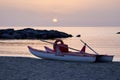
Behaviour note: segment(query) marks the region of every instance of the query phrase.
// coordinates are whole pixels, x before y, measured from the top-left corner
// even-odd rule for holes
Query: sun
[[[58,19],[54,18],[51,20],[55,23],[59,22],[58,21]]]

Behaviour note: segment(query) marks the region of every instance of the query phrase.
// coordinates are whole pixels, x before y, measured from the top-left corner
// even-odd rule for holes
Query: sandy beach
[[[90,63],[72,62],[66,62],[62,61],[48,60],[34,58],[26,57],[10,57],[2,56],[4,57],[0,57],[0,80],[120,80],[120,76],[119,78],[120,72],[120,62],[100,63]]]

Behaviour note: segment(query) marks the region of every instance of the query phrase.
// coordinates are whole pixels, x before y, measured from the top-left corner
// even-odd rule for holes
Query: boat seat
[[[65,44],[64,43],[62,40],[58,39],[57,39],[54,44],[53,47],[53,48],[56,53],[57,49],[57,46],[59,48],[61,52],[68,52],[69,50],[68,51],[68,46],[69,45]]]

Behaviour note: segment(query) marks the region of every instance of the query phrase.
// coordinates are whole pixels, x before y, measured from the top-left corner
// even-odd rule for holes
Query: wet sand
[[[120,80],[120,62],[116,62],[102,63],[91,63],[73,62],[67,62],[61,61],[49,60],[33,58],[25,57],[9,57],[1,56],[0,59],[0,80]]]

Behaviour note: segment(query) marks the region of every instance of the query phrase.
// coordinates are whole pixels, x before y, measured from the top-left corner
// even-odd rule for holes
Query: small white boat
[[[29,46],[28,47],[29,51],[34,55],[41,58],[48,59],[60,60],[69,61],[74,61],[87,62],[95,62],[96,60],[96,56],[92,55],[88,55],[73,53],[75,52],[67,53],[67,52],[60,54],[55,53],[57,52],[49,52],[41,50],[38,50],[33,48]]]
[[[41,50],[38,50],[33,48],[29,46],[28,47],[30,52],[34,55],[41,58],[50,59],[60,60],[69,61],[74,61],[89,62],[112,62],[114,56],[112,55],[101,55],[94,51],[92,48],[82,41],[80,42],[83,42],[85,44],[81,50],[77,50],[73,48],[68,47],[68,45],[64,44],[65,43],[61,40],[59,39],[54,42],[56,43],[50,43],[52,42],[43,41],[45,42],[53,44],[53,49],[51,49],[45,46],[45,51]],[[86,48],[86,46],[94,52],[97,54],[93,54],[87,53],[85,52]],[[72,49],[78,51],[76,52],[72,52],[67,49]],[[59,44],[57,43],[60,42]]]

